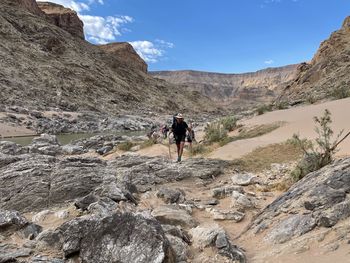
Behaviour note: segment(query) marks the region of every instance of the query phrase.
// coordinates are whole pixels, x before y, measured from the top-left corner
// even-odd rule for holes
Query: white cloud
[[[134,41],[129,43],[134,47],[135,50],[146,62],[153,63],[157,62],[159,57],[160,57],[163,55],[163,51],[155,47],[155,46],[152,42],[148,41]]]
[[[137,41],[129,42],[134,48],[137,53],[147,62],[150,63],[154,63],[158,62],[159,58],[161,58],[165,53],[165,48],[173,48],[175,44],[158,39],[154,41],[157,43],[155,44],[149,41]]]
[[[155,42],[156,42],[161,46],[165,48],[174,48],[175,45],[173,43],[165,41],[160,39],[156,39]]]
[[[274,64],[274,60],[270,59],[263,62],[268,65]]]
[[[78,15],[84,23],[84,29],[86,37],[91,42],[100,44],[104,44],[108,42],[115,41],[117,37],[121,35],[121,29],[122,25],[133,22],[133,19],[128,16],[117,16],[113,17],[111,16],[105,17],[86,15]]]
[[[96,4],[104,5],[104,0],[50,0],[51,2],[56,3],[75,10],[80,18],[84,23],[84,32],[87,40],[92,43],[97,44],[104,44],[116,41],[121,34],[127,32],[131,31],[123,26],[134,21],[133,17],[127,16],[109,16],[105,17],[86,14],[86,12],[91,11],[91,5]],[[165,49],[174,48],[174,44],[157,38],[154,43],[149,41],[134,41],[130,43],[141,57],[148,63],[156,63],[165,53]],[[39,1],[48,1],[46,0],[36,0]]]
[[[90,10],[89,3],[84,2],[80,2],[72,0],[50,0],[50,2],[56,3],[72,9],[79,13],[79,12],[86,11]],[[48,0],[36,0],[39,2],[45,2]]]

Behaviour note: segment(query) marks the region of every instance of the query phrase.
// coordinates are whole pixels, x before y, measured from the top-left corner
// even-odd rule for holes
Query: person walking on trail
[[[195,137],[194,129],[193,128],[193,124],[191,123],[190,122],[189,127],[190,131],[187,131],[186,136],[187,142],[188,142],[190,147],[191,155],[193,154],[192,151],[192,142],[196,142]]]
[[[177,148],[177,153],[178,155],[177,162],[181,162],[182,154],[183,154],[183,150],[186,138],[186,132],[187,130],[190,134],[191,133],[191,129],[188,126],[186,122],[185,122],[182,114],[178,113],[175,117],[175,121],[173,124],[171,128],[171,132],[173,133]]]

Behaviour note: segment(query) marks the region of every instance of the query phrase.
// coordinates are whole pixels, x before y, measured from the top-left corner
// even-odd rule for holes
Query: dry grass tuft
[[[302,158],[303,153],[301,149],[295,145],[286,142],[284,143],[276,144],[272,144],[264,147],[260,147],[251,152],[239,159],[234,160],[233,163],[238,166],[243,170],[250,172],[262,172],[263,170],[270,169],[272,163],[284,163],[292,161],[296,161]]]

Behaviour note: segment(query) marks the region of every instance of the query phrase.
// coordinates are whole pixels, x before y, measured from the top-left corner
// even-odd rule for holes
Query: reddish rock
[[[82,39],[85,39],[84,34],[84,24],[79,18],[76,12],[70,9],[60,5],[48,2],[38,2],[39,8],[43,11],[50,22],[59,27],[65,30],[73,35]]]
[[[143,72],[147,73],[148,67],[147,63],[141,58],[130,44],[126,42],[120,42],[118,43],[112,43],[104,45],[100,45],[99,47],[107,53],[108,53],[117,58],[118,60],[123,62],[129,66],[139,70]]]

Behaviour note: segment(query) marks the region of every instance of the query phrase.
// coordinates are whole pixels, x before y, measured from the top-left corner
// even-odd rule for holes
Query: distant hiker
[[[193,124],[191,123],[189,126],[190,131],[187,131],[186,138],[187,136],[187,141],[190,145],[191,148],[192,146],[192,142],[193,142],[197,141],[195,139],[195,133],[193,128]]]
[[[168,133],[170,129],[169,128],[167,125],[164,125],[161,130],[161,132],[163,136],[164,139],[167,139]]]
[[[178,113],[175,117],[175,121],[172,126],[171,128],[171,132],[173,133],[177,147],[177,151],[178,157],[177,162],[181,162],[181,158],[183,153],[183,150],[186,138],[186,131],[191,132],[191,130],[188,126],[186,122],[185,122],[182,114]]]

